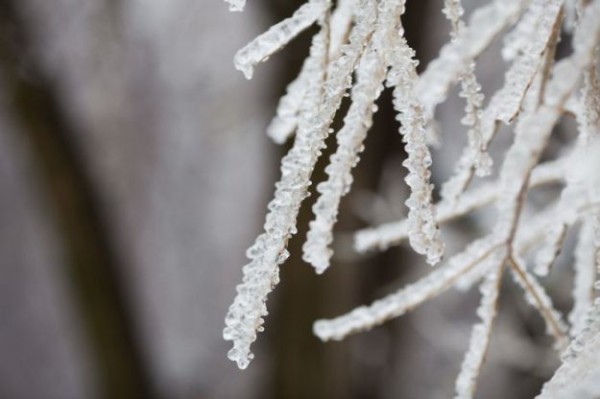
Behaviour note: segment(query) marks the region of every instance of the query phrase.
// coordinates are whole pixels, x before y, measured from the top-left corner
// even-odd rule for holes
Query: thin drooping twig
[[[566,347],[569,341],[566,333],[567,329],[566,325],[562,319],[559,312],[554,308],[548,296],[533,276],[528,273],[520,260],[513,255],[508,258],[516,279],[526,292],[526,296],[530,296],[530,303],[537,308],[544,319],[549,333],[555,338],[557,350],[563,351]]]
[[[315,322],[313,329],[315,334],[322,340],[339,340],[350,334],[369,329],[386,321],[404,314],[425,301],[434,297],[448,289],[459,277],[482,261],[501,245],[494,236],[487,236],[472,243],[462,252],[454,256],[449,260],[447,265],[442,266],[418,281],[405,287],[397,292],[374,302],[368,307],[363,306],[355,309],[349,313],[330,320],[319,320]]]
[[[482,296],[480,304],[477,310],[477,314],[481,318],[481,322],[475,325],[472,330],[469,346],[464,358],[461,369],[456,381],[456,392],[455,399],[471,399],[474,395],[477,378],[484,362],[492,331],[494,320],[496,316],[498,300],[502,283],[502,278],[507,251],[504,249],[498,251],[489,258],[492,264],[483,281],[480,286]]]
[[[454,202],[443,200],[436,204],[436,223],[442,224],[465,215],[475,210],[490,204],[498,198],[501,188],[498,182],[482,185],[464,193]],[[402,242],[408,237],[408,224],[406,220],[387,223],[376,227],[360,230],[355,233],[355,248],[359,253],[374,249],[384,249]],[[565,159],[558,160],[538,165],[533,171],[529,184],[530,189],[541,185],[563,181],[565,177]]]

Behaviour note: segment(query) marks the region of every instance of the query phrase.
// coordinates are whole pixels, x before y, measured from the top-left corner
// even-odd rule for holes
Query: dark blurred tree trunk
[[[99,392],[103,398],[155,398],[143,356],[139,347],[129,305],[120,274],[122,268],[113,246],[96,190],[89,177],[89,166],[82,158],[73,125],[64,109],[65,104],[44,71],[32,45],[27,20],[21,18],[18,1],[6,0],[0,7],[0,25],[1,29],[0,56],[3,83],[20,131],[24,134],[42,181],[67,258],[65,274],[70,279],[93,356],[93,369],[97,372]]]

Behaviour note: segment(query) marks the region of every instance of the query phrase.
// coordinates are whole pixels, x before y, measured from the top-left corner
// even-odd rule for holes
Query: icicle
[[[482,321],[473,327],[470,339],[469,348],[464,358],[461,369],[456,381],[456,392],[455,399],[472,399],[475,391],[476,381],[485,358],[489,344],[493,324],[497,311],[497,305],[506,254],[506,250],[502,250],[488,257],[493,263],[480,287],[482,298],[477,313]]]
[[[330,4],[329,0],[311,0],[299,8],[291,17],[284,20],[273,26],[236,53],[234,60],[235,68],[242,72],[247,79],[252,79],[254,68],[257,64],[266,60],[274,53],[282,48],[302,31],[316,22],[326,11]]]
[[[410,195],[406,202],[408,209],[408,233],[411,246],[418,254],[426,254],[428,263],[432,264],[438,263],[443,255],[444,247],[440,237],[440,232],[435,220],[435,210],[432,203],[432,186],[430,182],[430,174],[431,156],[426,142],[425,127],[425,120],[421,106],[414,94],[414,86],[417,81],[416,62],[413,58],[414,52],[406,43],[404,37],[398,36],[398,43],[394,45],[395,50],[392,54],[392,68],[388,76],[387,84],[394,87],[393,95],[395,108],[398,113],[397,119],[401,124],[400,131],[406,144],[407,159],[402,163],[408,170],[408,175],[405,179],[411,190]]]
[[[565,359],[562,364],[551,379],[544,386],[541,393],[535,399],[597,399],[600,395],[600,368],[598,365],[597,355],[600,351],[600,336],[596,335],[585,341],[579,349],[578,355]]]
[[[469,148],[477,176],[486,176],[491,173],[492,161],[487,151],[482,134],[482,114],[483,94],[481,94],[481,87],[477,81],[475,73],[475,63],[471,63],[463,75],[461,81],[461,88],[460,97],[466,98],[465,115],[461,120],[461,123],[468,127],[468,138]]]
[[[596,399],[600,398],[600,384],[597,382],[600,381],[600,369],[594,364],[592,359],[586,359],[585,364],[578,364],[573,373],[576,377],[574,380],[570,379],[568,384],[564,384],[561,389],[554,392],[550,397],[553,399]],[[587,350],[597,352],[600,348],[596,344],[596,348],[591,347]],[[550,399],[548,396],[543,396],[543,398]],[[537,397],[542,398],[542,396]]]
[[[451,287],[453,283],[458,277],[472,268],[491,254],[500,245],[496,238],[490,235],[473,242],[462,252],[452,257],[445,266],[440,267],[418,281],[403,288],[395,293],[374,302],[370,305],[358,307],[349,313],[330,320],[319,320],[314,323],[313,328],[314,334],[324,341],[331,340],[340,340],[350,334],[370,329],[388,320],[402,315],[425,301],[434,297]]]
[[[499,92],[498,98],[493,106],[498,110],[494,112],[496,119],[501,121],[507,124],[510,123],[519,110],[520,106],[525,94],[535,75],[543,59],[544,51],[548,48],[548,44],[551,40],[553,33],[559,29],[561,7],[563,0],[534,0],[531,9],[535,9],[539,8],[539,13],[536,18],[535,33],[532,38],[527,38],[527,44],[524,48],[524,54],[518,58],[508,71],[506,75],[506,80],[503,87]]]

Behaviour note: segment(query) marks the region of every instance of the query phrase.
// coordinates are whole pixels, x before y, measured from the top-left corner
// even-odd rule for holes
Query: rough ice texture
[[[472,268],[488,256],[498,247],[499,243],[495,236],[487,236],[472,243],[462,252],[450,258],[447,265],[442,266],[415,283],[410,284],[397,292],[376,301],[370,305],[359,307],[347,314],[330,320],[322,320],[316,321],[313,327],[314,333],[322,340],[340,340],[350,334],[370,329],[375,326],[406,313],[425,301],[434,297],[451,287],[454,281],[462,274]]]
[[[363,148],[363,142],[371,125],[372,115],[375,109],[375,101],[379,96],[382,90],[386,72],[386,64],[379,56],[375,49],[371,46],[361,61],[357,71],[357,84],[353,87],[351,97],[352,103],[344,121],[344,127],[336,134],[338,145],[336,153],[331,156],[330,163],[325,170],[329,177],[326,181],[319,184],[316,190],[321,194],[313,207],[315,218],[310,224],[310,228],[303,249],[305,261],[313,265],[319,274],[329,267],[331,257],[333,252],[329,247],[333,239],[333,226],[336,221],[341,197],[348,193],[353,180],[351,170],[359,162],[359,154]]]
[[[574,303],[573,308],[569,316],[569,321],[571,324],[570,335],[574,337],[578,336],[584,329],[588,313],[591,309],[595,295],[594,288],[594,283],[596,280],[596,256],[598,249],[594,241],[594,219],[592,215],[588,215],[588,219],[584,220],[582,224],[575,251],[575,258],[574,267],[575,273],[573,291],[573,297]]]
[[[294,133],[297,129],[300,110],[304,101],[306,93],[306,88],[310,84],[309,79],[315,75],[314,67],[320,67],[319,62],[313,59],[314,55],[309,55],[305,61],[297,78],[289,84],[286,90],[286,94],[280,99],[277,108],[276,115],[267,128],[267,135],[277,143],[281,144],[288,140]],[[340,56],[341,49],[342,45],[346,43],[352,20],[356,0],[341,0],[330,18],[329,61],[334,60]]]
[[[445,0],[444,7],[442,11],[446,17],[451,23],[451,35],[452,39],[455,39],[460,31],[464,28],[464,21],[462,20],[462,16],[464,13],[464,9],[461,0]]]
[[[236,53],[234,60],[235,67],[242,72],[247,79],[251,79],[253,75],[256,64],[264,61],[294,38],[302,31],[316,22],[325,12],[330,5],[328,0],[311,0],[299,8],[290,18],[284,20],[273,26]]]
[[[534,0],[528,14],[523,19],[521,24],[526,25],[526,31],[535,30],[535,36],[526,41],[524,52],[518,56],[505,75],[505,82],[502,88],[494,94],[481,117],[481,131],[482,147],[486,148],[496,133],[500,121],[508,125],[518,113],[526,93],[538,71],[544,58],[544,53],[550,41],[552,40],[556,25],[559,21],[562,0]],[[448,199],[454,199],[462,193],[471,180],[479,160],[468,147],[461,156],[456,167],[455,173],[442,187],[442,197]],[[488,159],[482,169],[489,169],[490,165]]]
[[[436,223],[441,224],[467,214],[472,211],[490,204],[498,198],[500,191],[499,182],[482,185],[466,192],[454,202],[443,200],[436,204]],[[405,219],[400,221],[387,223],[379,226],[358,231],[355,235],[355,249],[360,253],[375,249],[384,250],[391,246],[399,244],[408,237],[408,223]],[[560,160],[538,165],[533,171],[529,184],[530,189],[544,184],[563,181],[565,173],[564,166],[565,160]]]
[[[468,25],[457,35],[456,40],[450,42],[442,48],[438,57],[430,63],[420,78],[415,90],[417,96],[422,104],[425,115],[429,119],[433,116],[433,112],[436,106],[445,100],[448,92],[452,85],[457,82],[461,74],[469,64],[489,46],[495,37],[513,21],[527,5],[530,1],[524,0],[494,0],[493,2],[474,11]]]
[[[394,34],[400,15],[404,10],[403,2],[387,0],[380,3],[376,31],[361,60],[356,73],[357,81],[352,90],[350,108],[344,120],[344,125],[337,135],[337,150],[331,157],[329,165],[324,169],[329,178],[316,187],[320,195],[313,208],[315,218],[310,224],[307,240],[303,246],[304,260],[314,266],[318,274],[323,273],[329,266],[333,251],[329,247],[333,239],[333,227],[336,221],[341,197],[348,193],[353,180],[351,170],[358,162],[368,130],[371,126],[373,114],[376,108],[375,102],[382,90],[389,62],[385,55]]]
[[[573,338],[560,369],[541,394],[548,398],[573,396],[574,385],[566,385],[570,377],[584,393],[599,388],[590,380],[591,366],[585,360],[592,348],[599,349],[600,299],[593,302],[592,283],[600,265],[600,174],[589,172],[600,170],[600,145],[596,139],[600,125],[600,86],[597,82],[595,61],[600,33],[600,1],[593,1],[586,7],[575,6],[573,53],[556,63],[554,54],[563,19],[562,0],[494,0],[474,12],[468,24],[463,24],[460,0],[446,0],[444,10],[452,25],[451,40],[419,78],[413,51],[406,43],[399,17],[404,11],[404,0],[343,0],[330,18],[328,1],[310,0],[291,17],[266,32],[239,53],[236,65],[250,76],[254,66],[282,47],[303,29],[318,20],[322,25],[300,74],[280,104],[272,137],[281,142],[297,130],[293,147],[282,161],[282,175],[269,208],[264,232],[247,252],[251,262],[243,268],[244,280],[226,318],[225,338],[234,342],[229,357],[245,368],[252,357],[249,349],[264,321],[266,297],[277,283],[279,266],[287,256],[286,243],[295,231],[297,212],[310,184],[310,177],[343,97],[352,86],[350,108],[337,135],[337,149],[326,170],[328,179],[317,187],[320,195],[313,209],[315,214],[304,249],[304,258],[322,272],[330,265],[332,234],[342,196],[347,193],[352,182],[351,170],[357,164],[383,82],[393,88],[395,109],[408,156],[404,162],[410,194],[406,204],[409,210],[407,219],[358,233],[356,243],[359,250],[383,248],[407,239],[416,252],[426,255],[429,263],[440,261],[443,251],[437,224],[456,218],[495,201],[498,216],[491,233],[475,241],[425,277],[388,296],[336,318],[316,321],[313,332],[323,340],[337,340],[356,332],[366,330],[405,313],[454,286],[469,286],[481,280],[482,299],[477,313],[481,320],[474,328],[456,387],[457,398],[470,398],[485,357],[504,268],[509,266],[514,278],[522,286],[526,300],[537,309],[561,350],[568,345],[568,330]],[[455,177],[444,187],[442,201],[433,205],[429,168],[432,160],[427,144],[427,129],[432,125],[435,106],[444,101],[451,86],[460,82],[467,105],[463,123],[468,127],[469,145],[459,162]],[[537,257],[537,272],[545,276],[562,245],[565,233],[580,220],[585,220],[577,243],[574,292],[575,305],[570,317],[571,331],[546,292],[522,261],[542,241]],[[483,95],[474,75],[474,61],[503,30],[511,26],[524,13],[506,42],[502,55],[512,63],[506,72],[504,84],[482,112]],[[466,191],[474,174],[487,174],[491,165],[484,155],[500,124],[515,125],[515,138],[502,163],[498,180]],[[573,153],[539,166],[539,162],[555,125],[565,113],[575,115],[580,134]],[[559,201],[531,216],[523,206],[529,188],[552,182],[567,182]],[[584,87],[577,97],[580,81]]]
[[[407,44],[403,37],[398,37],[391,59],[392,68],[388,76],[387,84],[393,87],[394,107],[398,113],[397,119],[401,124],[400,132],[403,137],[407,158],[403,163],[408,171],[408,175],[405,180],[410,189],[410,195],[405,203],[409,209],[408,216],[408,234],[410,245],[416,252],[427,256],[427,262],[433,265],[441,260],[445,248],[440,237],[440,232],[435,219],[435,210],[432,203],[432,185],[430,181],[431,174],[429,167],[432,162],[426,139],[425,120],[422,107],[414,92],[417,80],[416,69],[417,62],[413,59],[414,52]]]
[[[600,350],[600,301],[596,300],[588,315],[585,326],[578,336],[572,340],[567,351],[563,356],[561,365],[550,380],[544,384],[541,394],[535,398],[539,399],[558,399],[577,398],[596,399],[600,390],[600,385],[598,377],[600,373],[600,365],[598,361],[598,354]]]
[[[355,15],[358,11],[357,8],[358,0],[338,0],[337,5],[330,19],[330,38],[329,59],[336,59],[340,54],[342,45],[346,43],[348,34]]]
[[[237,295],[226,316],[226,327],[223,333],[224,339],[233,341],[234,346],[228,354],[229,358],[237,363],[240,368],[246,368],[253,356],[250,351],[250,345],[256,338],[257,331],[262,330],[263,317],[267,315],[266,302],[267,295],[279,281],[278,265],[284,262],[288,255],[286,248],[287,240],[295,231],[296,217],[300,203],[306,195],[310,175],[322,138],[315,132],[311,133],[305,128],[298,136],[292,148],[282,161],[282,178],[277,184],[274,198],[268,206],[269,210],[264,227],[265,232],[259,236],[253,246],[248,249],[247,256],[252,261],[243,268],[243,283],[237,287]],[[311,50],[317,60],[326,56],[326,40],[327,31],[324,26],[319,35],[315,36]],[[315,84],[307,89],[318,103],[320,88]],[[313,114],[319,109],[315,107],[307,107],[307,111]],[[309,163],[305,163],[308,157]]]
[[[478,175],[483,176],[490,174],[492,161],[484,145],[482,137],[482,127],[481,122],[483,101],[484,97],[481,91],[481,87],[477,81],[475,73],[475,62],[471,61],[466,67],[460,77],[461,89],[459,96],[465,99],[466,103],[465,108],[465,116],[461,119],[461,123],[468,127],[468,137],[469,151],[474,160],[475,167]],[[452,25],[451,33],[452,41],[455,41],[459,34],[464,28],[465,24],[461,17],[465,13],[460,0],[446,0],[443,12]]]
[[[278,104],[275,116],[267,128],[267,134],[275,143],[282,144],[286,141],[293,135],[297,128],[300,110],[304,102],[306,94],[306,88],[310,83],[309,81],[316,71],[310,70],[319,64],[319,60],[314,60],[311,54],[305,61],[297,78],[287,86],[285,95],[281,97]]]
[[[362,49],[372,32],[376,16],[375,6],[373,0],[364,0],[360,2],[363,10],[351,34],[348,45],[344,46],[343,53],[335,62],[332,68],[336,73],[328,75],[326,81],[322,81],[326,69],[319,71],[319,76],[314,76],[308,89],[305,111],[306,115],[300,118],[298,132],[292,148],[282,161],[281,168],[281,179],[276,185],[274,198],[268,205],[269,212],[264,226],[265,232],[258,237],[254,245],[246,252],[251,261],[243,269],[243,282],[237,288],[238,293],[226,317],[226,326],[223,333],[225,339],[233,341],[233,347],[227,356],[242,368],[246,368],[253,356],[250,351],[250,345],[256,340],[257,332],[261,330],[267,311],[265,302],[268,295],[279,280],[279,265],[285,261],[288,255],[286,248],[289,239],[296,231],[296,220],[299,208],[307,193],[311,174],[329,131],[329,126],[344,94],[351,85],[351,74],[357,63]],[[326,24],[319,35],[315,36],[310,52],[316,54],[315,60],[326,59],[328,50],[328,28]]]

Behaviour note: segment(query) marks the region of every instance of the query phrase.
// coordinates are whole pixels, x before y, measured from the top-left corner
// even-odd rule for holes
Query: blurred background
[[[315,195],[301,210],[298,236],[290,243],[291,257],[282,269],[282,282],[269,299],[270,316],[254,348],[256,357],[249,369],[241,371],[225,357],[230,344],[222,340],[223,319],[240,280],[245,250],[260,231],[285,148],[272,144],[263,133],[288,82],[295,76],[307,51],[312,29],[259,69],[251,82],[233,69],[232,56],[244,44],[298,7],[300,0],[249,0],[244,14],[230,14],[225,3],[219,0],[5,0],[0,3],[0,399],[73,398],[450,398],[468,340],[479,293],[450,292],[404,317],[341,342],[321,343],[310,332],[313,320],[338,315],[413,281],[430,269],[405,246],[360,258],[351,251],[352,230],[404,217],[406,191],[401,163],[404,155],[391,104],[390,93],[385,92],[355,178],[353,192],[342,202],[333,267],[318,278],[302,260],[300,251]],[[480,398],[532,398],[557,364],[540,321],[517,294],[502,297],[500,318],[477,392]],[[441,15],[442,0],[410,1],[404,20],[409,41],[425,66],[447,40],[449,27]],[[445,180],[466,139],[460,121],[464,104],[455,92],[437,114],[450,138],[434,156],[434,181]],[[484,213],[444,228],[450,251],[456,251],[481,231]],[[503,66],[497,46],[482,58],[477,71],[487,94],[501,86]],[[551,292],[559,294],[558,307],[569,306],[560,295],[569,276],[559,272]],[[319,163],[313,182],[323,179],[324,162]],[[464,1],[468,9],[480,2]],[[520,290],[509,283],[504,290]]]

